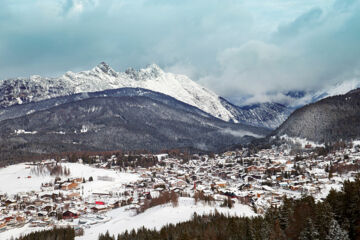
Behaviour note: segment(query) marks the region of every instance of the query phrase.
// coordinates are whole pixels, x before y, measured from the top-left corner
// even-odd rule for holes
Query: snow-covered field
[[[0,168],[0,182],[3,183],[0,187],[0,192],[9,194],[13,194],[21,192],[38,191],[40,190],[41,183],[52,181],[52,177],[48,176],[36,176],[31,173],[31,168],[23,163],[9,166],[5,168]]]
[[[30,224],[26,224],[24,227],[18,228],[14,228],[0,233],[0,239],[3,240],[10,240],[15,239],[21,236],[24,236],[33,232],[50,229],[53,229],[50,227],[45,228],[39,227],[30,227]]]
[[[174,208],[171,204],[167,204],[154,207],[147,210],[143,213],[137,215],[131,210],[127,210],[127,206],[112,210],[106,213],[106,216],[110,218],[110,221],[105,222],[93,225],[90,225],[90,228],[85,228],[85,232],[83,236],[75,238],[78,240],[97,240],[100,233],[106,233],[107,230],[112,235],[121,234],[127,230],[138,229],[144,226],[144,227],[152,229],[159,229],[168,224],[174,224],[190,220],[194,213],[201,215],[215,212],[215,208],[220,213],[235,216],[257,216],[248,205],[235,204],[232,209],[221,207],[217,205],[211,206],[198,202],[196,205],[193,198],[179,198],[179,205]],[[0,233],[0,240],[6,240],[28,234],[35,231],[43,230],[49,228],[36,228],[30,227],[28,224],[21,228],[16,228]],[[78,223],[78,219],[68,225],[73,225]]]
[[[91,182],[87,182],[83,184],[84,188],[84,196],[92,192],[115,191],[122,184],[135,181],[139,179],[139,176],[135,174],[119,172],[112,170],[100,169],[77,163],[65,163],[61,165],[70,169],[70,175],[66,177],[80,177],[88,180],[91,175],[95,181]],[[24,163],[13,165],[0,169],[0,182],[3,183],[0,187],[0,192],[11,194],[15,194],[20,192],[39,191],[42,183],[50,182],[54,182],[54,177],[47,174],[37,176],[36,174],[32,173],[31,168],[34,166],[29,166]],[[115,181],[108,181],[98,180],[98,177],[102,177],[107,176],[113,179]]]
[[[121,234],[127,230],[138,229],[142,227],[159,230],[162,227],[168,224],[174,224],[190,220],[194,213],[201,215],[217,211],[221,213],[239,216],[256,216],[256,215],[249,206],[245,205],[237,204],[231,209],[218,206],[213,206],[205,205],[198,202],[196,206],[193,198],[179,198],[179,205],[175,208],[171,204],[167,204],[154,207],[147,210],[143,213],[136,215],[131,211],[126,210],[126,207],[119,208],[108,212],[106,215],[112,219],[105,223],[94,225],[85,230],[84,236],[78,237],[75,239],[82,240],[90,240],[97,239],[100,233],[106,233],[107,230],[112,235]]]
[[[71,175],[75,177],[82,177],[88,180],[91,175],[95,181],[83,183],[82,185],[84,188],[84,196],[90,195],[95,192],[103,192],[114,191],[119,190],[122,186],[122,184],[133,182],[140,179],[139,175],[130,173],[120,172],[113,170],[104,169],[96,168],[80,164],[72,163],[67,163],[63,165],[71,169]],[[109,179],[113,179],[113,181],[106,181],[98,179],[98,177],[108,177]]]

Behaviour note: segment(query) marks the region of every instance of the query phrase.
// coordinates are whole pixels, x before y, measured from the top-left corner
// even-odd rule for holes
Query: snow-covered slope
[[[29,78],[19,78],[4,80],[0,85],[0,106],[5,107],[12,105],[41,100],[54,97],[84,92],[92,92],[125,87],[134,87],[143,88],[163,93],[200,109],[216,117],[226,121],[232,120],[237,122],[234,116],[222,105],[218,95],[211,91],[201,86],[184,75],[179,75],[165,72],[154,64],[139,70],[129,69],[124,72],[117,72],[103,62],[91,70],[77,73],[69,72],[58,78],[49,78],[37,76],[32,76]]]
[[[257,216],[248,205],[234,204],[236,205],[232,209],[220,207],[218,202],[215,206],[211,206],[201,203],[195,204],[193,198],[179,198],[179,206],[173,208],[170,203],[154,207],[147,210],[143,213],[136,215],[130,211],[125,211],[126,207],[121,208],[110,211],[107,215],[112,219],[108,222],[95,225],[85,230],[84,236],[75,238],[79,240],[95,239],[102,233],[109,231],[110,235],[115,235],[120,234],[126,231],[130,231],[133,229],[138,229],[144,226],[145,227],[151,229],[155,228],[155,229],[160,230],[165,225],[178,223],[191,220],[194,213],[201,215],[213,213],[216,211],[223,214],[233,216],[253,217]]]
[[[111,170],[90,167],[90,166],[77,163],[63,163],[62,166],[70,169],[70,175],[67,177],[79,177],[87,179],[91,176],[97,181],[83,183],[85,196],[90,192],[103,191],[112,191],[116,190],[116,187],[125,183],[134,182],[139,179],[139,175],[122,172],[118,172]],[[15,194],[22,192],[39,191],[42,183],[50,182],[54,182],[54,176],[50,176],[48,172],[39,175],[33,170],[37,168],[26,163],[20,163],[22,164],[11,165],[4,168],[0,168],[0,182],[7,183],[0,186],[0,193]],[[98,179],[99,176],[106,176],[113,178],[114,182],[103,181]]]
[[[98,239],[99,234],[103,234],[109,231],[110,235],[115,235],[123,233],[126,231],[130,232],[133,229],[138,229],[143,227],[147,228],[160,230],[164,226],[168,224],[175,224],[191,220],[195,212],[198,215],[212,214],[216,211],[225,215],[247,217],[255,217],[258,215],[248,206],[237,203],[231,209],[218,206],[222,203],[216,203],[212,206],[199,202],[196,205],[193,198],[185,198],[181,197],[179,200],[179,204],[176,208],[170,204],[166,204],[153,207],[137,215],[131,210],[127,210],[128,206],[123,207],[112,210],[106,213],[106,216],[111,220],[104,222],[95,224],[90,226],[90,228],[85,228],[84,236],[79,236],[74,239],[79,240],[94,240]],[[0,239],[8,240],[28,234],[32,232],[43,230],[47,228],[36,227],[38,228],[29,227],[27,223],[24,227],[11,229],[0,233]],[[66,222],[66,224],[73,225],[79,224],[77,219],[73,222]]]
[[[316,102],[327,97],[346,94],[350,91],[355,89],[360,88],[360,79],[353,78],[355,79],[348,80],[343,82],[340,82],[334,85],[330,85],[322,89],[315,91],[291,91],[285,94],[285,95],[291,99],[287,99],[287,103],[285,105],[295,109],[303,106],[307,104]]]
[[[235,118],[238,122],[254,126],[266,127],[267,128],[274,129],[284,122],[291,113],[291,109],[284,105],[276,103],[268,102],[262,103],[243,106],[240,107],[232,104],[226,100],[222,98],[220,98],[224,107],[232,113]]]

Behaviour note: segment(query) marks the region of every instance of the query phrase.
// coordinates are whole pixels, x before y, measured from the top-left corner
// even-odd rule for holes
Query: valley
[[[139,0],[2,0],[0,10],[0,240],[360,240],[360,0],[297,0],[187,1]]]
[[[95,239],[98,235],[107,231],[115,235],[124,233],[124,231],[142,227],[159,229],[169,223],[175,223],[190,220],[194,212],[201,215],[217,211],[227,215],[250,216],[263,215],[270,207],[281,206],[284,196],[297,199],[304,195],[311,195],[320,202],[333,189],[340,190],[342,184],[346,179],[353,180],[360,170],[360,142],[355,142],[335,148],[329,153],[320,155],[321,147],[307,142],[302,148],[302,155],[293,153],[294,145],[285,143],[279,147],[261,150],[255,154],[249,154],[249,148],[212,155],[194,154],[184,158],[183,154],[149,154],[131,155],[119,153],[109,156],[91,155],[76,159],[59,159],[45,159],[41,162],[17,164],[0,169],[0,181],[9,183],[0,188],[1,214],[2,214],[0,239],[7,239],[43,229],[72,226],[79,235],[78,239]],[[170,194],[175,194],[176,198],[165,198]],[[230,205],[223,204],[230,200]]]
[[[244,106],[237,106],[207,90],[184,76],[166,73],[155,65],[139,70],[130,69],[122,73],[117,72],[103,62],[92,70],[78,73],[67,73],[58,79],[36,77],[12,79],[3,82],[0,89],[4,93],[0,113],[0,156],[1,160],[0,181],[8,183],[0,187],[0,239],[16,238],[38,231],[57,229],[72,229],[77,239],[97,239],[101,234],[120,235],[136,230],[154,229],[159,231],[170,224],[178,224],[194,220],[194,216],[210,216],[220,214],[228,217],[256,219],[275,209],[282,208],[288,198],[301,201],[304,196],[311,196],[317,202],[324,201],[332,190],[340,191],[346,182],[356,180],[360,170],[360,132],[355,126],[359,120],[357,114],[359,90],[355,89],[343,95],[327,97],[330,93],[313,93],[313,102],[304,106],[284,105],[277,103],[260,103]],[[300,102],[309,101],[309,93],[293,93],[288,95]]]

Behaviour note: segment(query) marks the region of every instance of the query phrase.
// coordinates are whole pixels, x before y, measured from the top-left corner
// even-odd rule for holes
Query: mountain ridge
[[[274,119],[274,121],[263,122],[262,117],[257,114],[249,114],[247,110],[242,109],[224,99],[213,92],[201,86],[184,75],[173,74],[164,72],[160,67],[155,64],[149,65],[145,68],[137,70],[130,68],[122,72],[117,72],[104,62],[100,62],[97,66],[90,70],[76,73],[69,71],[57,78],[49,78],[36,75],[26,78],[16,78],[4,80],[0,83],[0,110],[10,106],[39,101],[61,96],[66,96],[78,93],[93,92],[119,88],[140,88],[147,89],[165,94],[198,108],[222,120],[237,123],[239,122],[261,127],[274,128],[278,125],[282,118],[278,119],[278,112],[275,111],[267,112],[267,108],[263,108],[259,107],[258,113],[268,115],[270,119]],[[256,118],[253,122],[249,117]]]
[[[39,111],[20,117],[0,121],[0,138],[1,160],[14,154],[13,149],[17,149],[16,153],[47,153],[89,150],[103,151],[119,149],[124,150],[140,150],[157,151],[165,149],[182,148],[191,148],[216,151],[228,146],[247,143],[255,137],[260,137],[268,134],[268,130],[241,124],[233,124],[216,118],[194,107],[163,94],[153,92],[152,94],[159,95],[158,99],[145,96],[102,96],[82,99],[58,105],[48,109]]]
[[[125,88],[140,88],[147,89],[168,95],[188,104],[196,107],[216,117],[225,121],[275,129],[287,119],[287,118],[294,110],[307,104],[338,93],[344,93],[360,85],[360,82],[356,80],[347,81],[318,91],[290,91],[283,95],[290,99],[288,103],[283,104],[275,102],[265,102],[242,106],[238,106],[202,86],[183,75],[170,73],[163,71],[160,67],[155,64],[148,65],[148,67],[137,70],[129,68],[122,72],[117,72],[107,64],[102,62],[90,70],[84,71],[76,73],[69,71],[60,77],[54,78],[43,77],[36,75],[26,78],[14,78],[0,81],[0,111],[5,109],[10,106],[23,104],[45,100],[62,96],[68,96],[79,93],[96,92],[112,89]],[[5,118],[0,116],[0,120]]]
[[[348,140],[355,139],[360,137],[360,88],[349,92],[343,95],[338,95],[325,98],[314,103],[309,104],[294,111],[285,122],[280,125],[271,135],[280,137],[285,135],[291,137],[296,137],[320,143],[325,143],[343,140]]]
[[[37,76],[32,76],[29,78],[17,78],[4,80],[0,86],[0,106],[6,107],[16,104],[42,100],[53,97],[68,95],[84,92],[92,92],[125,87],[134,87],[143,88],[163,93],[184,102],[197,107],[202,110],[228,122],[233,117],[221,104],[216,94],[209,90],[204,88],[183,75],[167,73],[160,69],[157,65],[153,64],[145,68],[139,70],[129,69],[124,72],[117,72],[103,61],[91,70],[78,72],[79,73],[68,72],[57,78],[49,78]]]

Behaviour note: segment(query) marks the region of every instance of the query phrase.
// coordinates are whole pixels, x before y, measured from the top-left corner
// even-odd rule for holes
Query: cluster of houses
[[[301,154],[291,154],[291,150],[283,146],[263,150],[251,155],[246,149],[214,155],[194,155],[187,161],[174,157],[170,157],[166,154],[158,155],[159,163],[147,168],[138,167],[134,168],[129,167],[121,170],[140,175],[139,180],[117,186],[116,191],[98,191],[84,195],[83,187],[90,179],[78,178],[56,177],[53,183],[42,183],[40,191],[35,191],[13,195],[0,194],[0,232],[12,228],[21,227],[27,224],[34,227],[46,227],[71,225],[79,229],[108,220],[104,213],[112,209],[124,206],[130,210],[137,210],[147,200],[157,197],[164,191],[175,191],[179,196],[188,197],[194,197],[195,193],[200,192],[206,196],[210,196],[213,201],[223,201],[230,198],[234,201],[251,206],[257,213],[262,214],[268,207],[280,205],[284,196],[297,198],[305,194],[312,195],[318,199],[324,197],[331,188],[339,186],[346,179],[355,177],[360,163],[360,153],[358,148],[346,148],[330,153],[325,156],[318,156],[312,152],[312,147],[308,144]],[[113,168],[119,171],[116,164],[104,164],[97,162],[95,167]],[[110,177],[105,176],[92,181],[113,181]],[[113,155],[110,159],[103,159],[104,163],[118,161]],[[347,171],[338,171],[341,167]]]
[[[144,193],[150,191],[163,189],[177,192],[181,196],[194,196],[194,192],[201,192],[205,195],[210,196],[216,201],[222,201],[227,197],[231,197],[233,201],[250,205],[257,213],[261,214],[271,206],[279,206],[285,196],[295,198],[305,195],[311,195],[318,199],[324,198],[332,188],[339,189],[345,179],[355,178],[360,168],[360,152],[358,148],[346,148],[330,153],[325,156],[319,156],[313,152],[312,144],[308,144],[301,154],[292,155],[290,148],[285,146],[262,150],[255,154],[249,155],[247,149],[239,151],[231,151],[211,157],[195,155],[187,163],[175,158],[166,158],[161,166],[156,166],[146,169],[139,168],[135,171],[142,175],[142,181],[137,186],[137,191]]]

